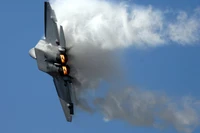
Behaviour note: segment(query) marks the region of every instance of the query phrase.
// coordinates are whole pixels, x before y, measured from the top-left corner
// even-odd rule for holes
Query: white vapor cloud
[[[169,30],[169,35],[171,40],[178,43],[183,44],[189,44],[194,43],[200,40],[200,13],[199,15],[200,11],[198,10],[196,10],[194,14],[192,16],[188,16],[188,14],[187,13],[183,11],[179,12],[179,16],[178,14],[176,22],[172,23],[171,22],[168,26]]]
[[[130,123],[130,124],[138,126],[153,127],[164,129],[168,127],[173,127],[177,130],[181,132],[187,133],[191,133],[199,124],[199,109],[194,99],[190,97],[184,97],[179,101],[176,102],[168,97],[164,94],[151,91],[143,90],[132,88],[127,88],[122,90],[116,91],[117,90],[112,90],[108,93],[106,97],[102,98],[96,98],[95,103],[102,112],[106,121],[113,120],[123,120]]]
[[[132,4],[127,5],[126,3],[116,4],[103,0],[57,0],[52,2],[60,23],[66,27],[66,33],[68,36],[68,40],[78,43],[81,45],[89,41],[95,45],[102,48],[111,49],[116,48],[127,47],[131,45],[140,47],[143,46],[153,47],[169,43],[170,41],[179,43],[180,44],[186,44],[199,43],[200,29],[200,10],[196,9],[193,14],[189,14],[183,11],[178,12],[176,19],[168,20],[166,16],[166,12],[158,9],[156,9],[151,6],[143,6]]]
[[[191,14],[183,11],[176,13],[178,15],[174,18],[168,19],[166,12],[155,8],[152,6],[143,6],[134,4],[118,3],[114,3],[103,0],[51,0],[52,6],[55,11],[59,24],[63,24],[67,45],[73,47],[69,52],[69,64],[72,71],[71,74],[78,81],[74,84],[77,97],[81,102],[78,103],[81,108],[90,112],[94,111],[88,103],[89,98],[88,91],[94,90],[99,87],[100,81],[105,81],[110,84],[115,86],[117,81],[123,82],[123,80],[119,80],[119,78],[123,79],[125,75],[123,75],[123,65],[120,61],[120,51],[132,46],[144,48],[145,47],[155,47],[169,44],[173,42],[179,45],[190,45],[199,43],[200,19],[200,11],[198,8]],[[151,126],[161,128],[172,126],[179,131],[187,133],[191,133],[198,124],[200,113],[193,102],[198,103],[185,97],[180,104],[177,103],[165,95],[161,95],[151,91],[144,91],[132,88],[127,89],[120,89],[117,91],[110,91],[104,98],[95,98],[94,102],[95,108],[103,113],[106,121],[117,119],[123,120],[133,125],[144,126]],[[77,82],[81,84],[79,86]]]

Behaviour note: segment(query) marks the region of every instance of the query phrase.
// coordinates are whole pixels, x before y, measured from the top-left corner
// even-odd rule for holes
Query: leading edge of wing
[[[56,15],[49,2],[45,2],[44,7],[44,29],[46,41],[52,44],[53,45],[57,45],[55,46],[60,45],[62,47],[66,47],[66,42],[64,33],[63,26],[58,24],[57,21]],[[56,43],[57,40],[60,43]]]
[[[58,34],[57,19],[57,17],[56,19],[55,13],[51,6],[49,2],[45,2],[44,5],[44,30],[45,38],[47,42],[52,44],[55,45],[56,45],[56,39],[57,41],[59,37],[58,36],[59,32]]]
[[[48,10],[49,7],[51,11],[51,8],[50,3],[45,1],[44,4],[44,26],[45,38],[47,34],[46,31],[47,33],[47,25],[46,27],[47,24],[47,20],[49,8]]]
[[[44,25],[45,30],[44,28],[45,34],[45,38],[46,36],[47,32],[46,34],[47,30],[47,23],[48,19],[50,19],[54,18],[55,22],[56,20],[55,13],[52,12],[54,12],[50,4],[50,3],[45,1],[44,4],[44,21],[45,27]],[[52,16],[53,15],[55,16]]]

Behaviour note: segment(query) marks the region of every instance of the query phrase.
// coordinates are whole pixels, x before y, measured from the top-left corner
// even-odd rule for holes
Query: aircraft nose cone
[[[29,54],[32,58],[36,59],[35,50],[34,48],[33,48],[29,50]]]

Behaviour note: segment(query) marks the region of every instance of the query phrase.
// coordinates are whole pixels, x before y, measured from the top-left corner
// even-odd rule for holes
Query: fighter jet
[[[72,88],[71,86],[73,82],[72,78],[69,74],[70,72],[70,68],[68,64],[68,55],[67,55],[69,48],[67,47],[64,35],[63,27],[57,23],[57,19],[54,11],[51,6],[49,2],[44,2],[44,22],[45,28],[44,30],[45,34],[44,39],[39,40],[39,41],[36,46],[31,49],[30,48],[29,55],[37,61],[37,63],[38,69],[48,74],[53,77],[54,84],[61,104],[67,121],[70,122],[72,121],[72,115],[74,115],[73,99]]]

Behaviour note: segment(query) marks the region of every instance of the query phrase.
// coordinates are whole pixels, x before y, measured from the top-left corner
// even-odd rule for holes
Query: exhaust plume
[[[123,82],[123,80],[115,80],[120,78],[125,79],[123,73],[123,67],[120,61],[121,56],[120,51],[133,46],[141,48],[148,47],[155,47],[165,45],[172,42],[182,45],[187,45],[198,44],[200,40],[200,8],[196,8],[191,15],[183,11],[177,12],[168,12],[157,9],[151,6],[142,6],[134,4],[118,3],[114,3],[103,0],[53,0],[50,1],[58,19],[59,24],[64,26],[65,37],[67,42],[67,47],[72,47],[69,53],[69,61],[71,69],[71,75],[76,78],[76,82],[74,82],[75,91],[80,102],[78,102],[79,107],[87,111],[92,112],[95,110],[88,104],[91,100],[88,96],[91,91],[99,87],[102,80],[112,85],[117,85],[116,81],[120,81]],[[182,132],[191,133],[199,122],[199,113],[195,105],[196,102],[187,97],[181,100],[180,104],[173,101],[165,95],[160,95],[155,92],[136,89],[132,88],[122,89],[111,91],[103,98],[95,98],[94,103],[95,109],[103,113],[105,120],[119,119],[128,122],[133,125],[144,126],[148,126],[160,128],[171,126]],[[169,13],[172,18],[168,22]],[[174,17],[174,13],[177,15]]]

